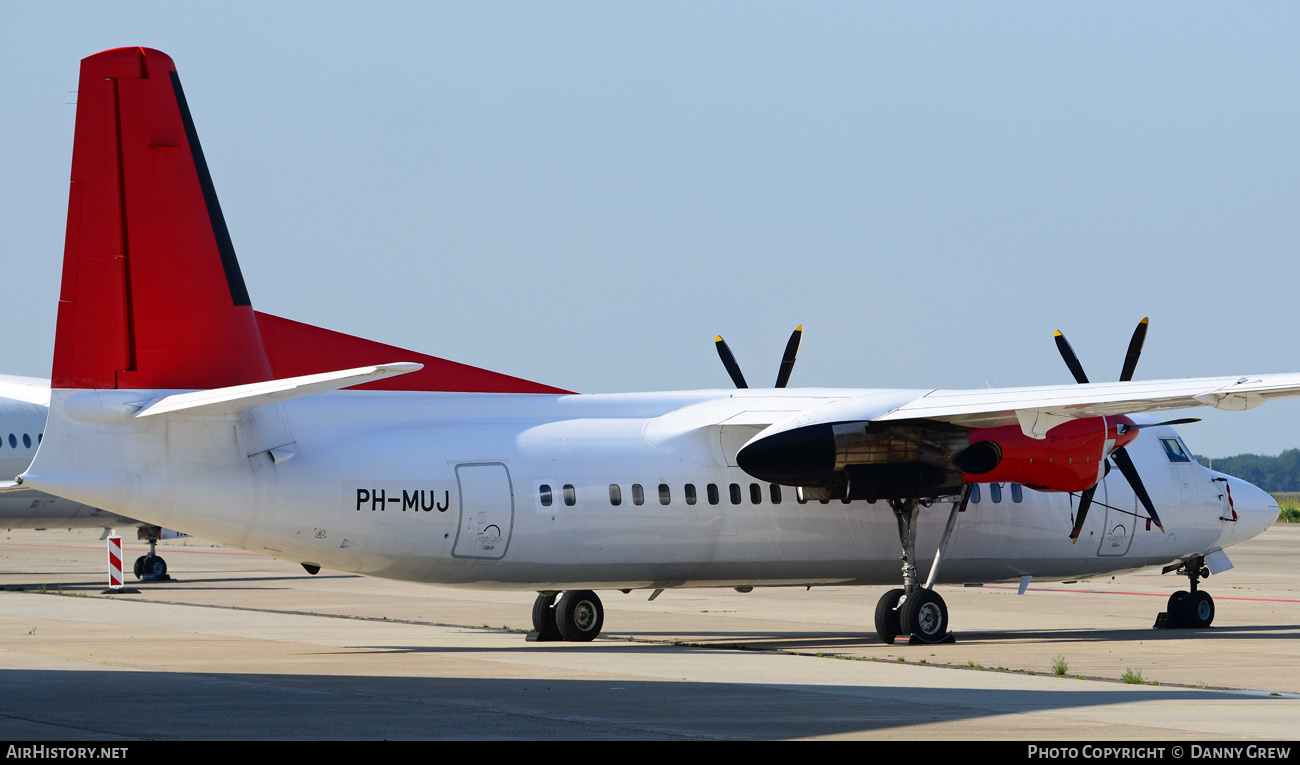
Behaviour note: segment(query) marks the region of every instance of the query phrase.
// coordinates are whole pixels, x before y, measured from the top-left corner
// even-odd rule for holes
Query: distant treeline
[[[1247,454],[1228,457],[1216,457],[1213,461],[1213,469],[1245,480],[1269,492],[1300,492],[1300,448],[1285,451],[1276,456],[1266,456]],[[1196,455],[1196,459],[1202,464],[1209,466],[1210,462],[1206,456]]]

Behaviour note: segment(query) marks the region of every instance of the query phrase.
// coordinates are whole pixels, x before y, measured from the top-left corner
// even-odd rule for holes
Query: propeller
[[[792,333],[785,348],[774,388],[783,388],[787,386],[796,358],[803,330],[800,324]],[[749,388],[734,356],[726,342],[718,334],[715,338],[715,347],[723,364],[736,387],[742,389]]]
[[[1124,447],[1118,447],[1110,455],[1132,488],[1136,496],[1148,513],[1149,517],[1163,533],[1163,527],[1152,501],[1131,458]],[[1123,382],[1131,381],[1146,338],[1149,319],[1145,316],[1135,328],[1128,347],[1119,379]],[[1058,329],[1054,334],[1057,348],[1076,381],[1082,385],[1089,382],[1080,362],[1069,343]],[[1096,485],[1081,492],[1079,506],[1070,536],[1072,543],[1076,543],[1097,487]],[[1186,418],[1158,423],[1125,425],[1126,431],[1157,425],[1171,425],[1197,422],[1200,418]]]

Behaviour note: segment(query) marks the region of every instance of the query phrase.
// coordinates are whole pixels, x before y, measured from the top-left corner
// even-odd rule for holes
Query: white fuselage
[[[897,584],[901,578],[896,520],[887,502],[797,501],[795,489],[758,482],[735,466],[735,451],[764,426],[815,403],[866,395],[906,399],[916,391],[767,390],[613,395],[460,394],[340,391],[219,416],[177,414],[132,420],[139,404],[172,391],[55,391],[49,432],[25,485],[282,559],[405,580],[535,589],[822,584]],[[1276,503],[1252,485],[1231,478],[1232,508],[1220,477],[1194,462],[1171,462],[1160,440],[1177,438],[1171,428],[1151,427],[1130,448],[1167,530],[1147,529],[1145,512],[1121,477],[1104,481],[1077,545],[1070,542],[1072,496],[1004,485],[996,503],[987,484],[958,520],[938,581],[981,582],[1034,577],[1065,578],[1140,568],[1222,548],[1259,533],[1276,519]],[[928,567],[952,505],[944,500],[921,512],[917,564]]]

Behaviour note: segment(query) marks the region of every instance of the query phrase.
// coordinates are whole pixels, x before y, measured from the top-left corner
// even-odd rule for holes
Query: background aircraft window
[[[1010,484],[1010,489],[1012,501],[1016,503],[1021,503],[1023,500],[1023,493],[1021,485],[1014,482]]]
[[[1178,439],[1160,439],[1160,440],[1170,462],[1190,462],[1190,459],[1177,440]]]
[[[720,496],[718,486],[715,484],[709,483],[706,488],[708,501],[710,505],[717,505],[720,501]]]
[[[997,483],[989,483],[989,490],[990,498],[993,503],[1000,503],[1002,499],[1001,485]]]
[[[695,486],[693,484],[687,483],[684,488],[685,500],[688,505],[695,505],[697,501],[697,495]]]
[[[776,484],[770,484],[770,490],[771,502],[774,504],[780,504],[782,499],[780,486]]]
[[[632,484],[632,496],[634,505],[640,506],[644,504],[644,492],[642,486],[639,484]]]
[[[750,497],[752,504],[760,504],[762,501],[762,490],[760,485],[756,483],[751,483],[750,488]]]
[[[574,506],[576,503],[576,491],[573,485],[567,484],[563,486],[563,495],[565,506]]]
[[[17,440],[15,434],[10,433],[8,437],[9,444],[13,448],[17,448]]]
[[[970,498],[970,502],[976,504],[980,502],[981,498],[980,488],[978,484],[973,484]]]
[[[671,501],[669,485],[665,484],[660,484],[658,487],[659,500],[662,505],[668,505]]]
[[[742,500],[740,488],[738,484],[732,483],[729,487],[730,500],[732,504],[740,504]]]
[[[540,501],[542,506],[546,507],[550,507],[553,501],[552,490],[549,484],[543,484],[539,486]]]
[[[25,448],[30,448],[32,444],[29,434],[24,434],[22,438],[23,442]]]
[[[621,488],[616,484],[611,484],[609,487],[609,492],[611,505],[616,506],[621,505]]]

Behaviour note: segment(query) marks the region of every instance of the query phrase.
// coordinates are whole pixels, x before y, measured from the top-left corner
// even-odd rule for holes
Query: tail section
[[[271,380],[273,375],[173,62],[161,51],[123,47],[83,59],[80,78],[62,292],[60,298],[52,382],[55,388],[211,388]]]
[[[425,370],[363,387],[409,390],[563,393],[559,389],[254,312],[173,61],[160,51],[137,47],[108,50],[82,60],[64,262],[52,376],[54,389],[211,389],[397,361],[423,362]]]

